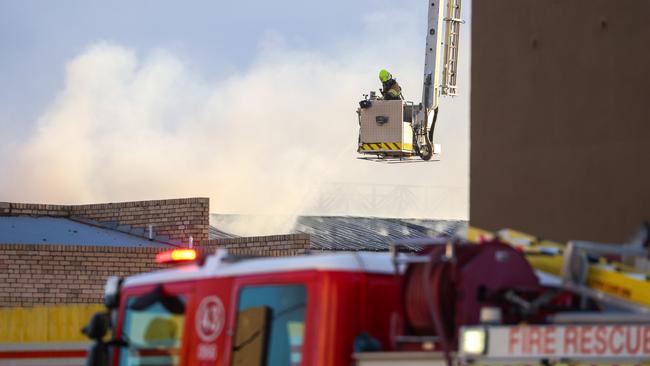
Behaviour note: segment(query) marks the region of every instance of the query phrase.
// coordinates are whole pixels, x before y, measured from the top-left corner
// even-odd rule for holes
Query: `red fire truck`
[[[333,253],[281,258],[238,258],[221,251],[202,257],[194,250],[176,250],[160,254],[157,261],[185,263],[178,267],[121,279],[112,278],[107,281],[105,299],[108,311],[95,316],[84,332],[96,341],[88,354],[88,363],[95,365],[331,365],[423,365],[480,364],[487,365],[615,364],[650,365],[650,324],[646,306],[633,311],[602,296],[588,296],[568,289],[560,278],[533,268],[522,251],[495,240],[477,244],[448,239],[432,240],[395,246],[390,253]],[[111,340],[105,340],[108,327],[112,329]]]

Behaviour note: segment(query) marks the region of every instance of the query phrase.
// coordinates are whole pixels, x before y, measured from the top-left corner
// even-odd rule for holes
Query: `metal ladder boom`
[[[459,45],[459,37],[460,25],[465,22],[461,18],[461,0],[448,0],[447,5],[447,17],[443,19],[446,23],[445,32],[444,61],[441,90],[442,95],[454,96],[457,95],[457,69],[459,53],[458,49]]]
[[[436,114],[430,113],[438,108],[440,95],[453,96],[457,95],[457,72],[460,25],[465,22],[461,19],[461,0],[429,0],[427,36],[426,41],[422,100],[422,104],[414,118],[414,131],[419,130],[423,131],[422,135],[429,135],[428,139],[432,140]]]
[[[440,51],[442,44],[442,23],[444,8],[440,3],[445,0],[437,1],[433,0],[429,2],[427,35],[426,37],[422,100],[423,109],[417,119],[418,124],[424,121],[427,112],[432,110],[438,107],[438,101],[440,80],[439,79],[440,74],[439,70],[440,66]]]

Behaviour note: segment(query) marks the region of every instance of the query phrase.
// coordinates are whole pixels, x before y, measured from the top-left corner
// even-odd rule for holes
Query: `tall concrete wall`
[[[576,238],[609,241],[626,240],[643,220],[650,220],[650,46],[650,1],[636,0],[474,0],[472,15],[471,171],[470,196],[470,224],[487,229],[510,227],[526,231],[539,236],[561,240]]]

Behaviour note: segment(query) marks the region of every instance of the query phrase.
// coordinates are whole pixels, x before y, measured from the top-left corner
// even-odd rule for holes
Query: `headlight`
[[[481,355],[485,353],[487,349],[487,337],[486,332],[484,328],[469,328],[463,330],[462,334],[461,343],[461,349],[462,353],[470,355]]]
[[[112,276],[107,278],[104,290],[104,302],[105,306],[109,309],[113,309],[118,307],[119,303],[119,292],[122,281],[121,277]]]

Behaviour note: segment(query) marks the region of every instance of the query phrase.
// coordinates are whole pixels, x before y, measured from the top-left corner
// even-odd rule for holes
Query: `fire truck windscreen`
[[[304,285],[276,285],[272,286],[253,286],[243,288],[239,295],[237,314],[237,325],[233,350],[232,365],[249,364],[275,366],[282,366],[286,365],[295,366],[300,365],[302,358],[302,348],[305,331],[304,326],[307,291]]]
[[[119,365],[148,365],[152,364],[163,365],[179,365],[179,358],[182,342],[183,328],[185,320],[185,313],[172,312],[161,302],[156,302],[143,309],[136,310],[131,307],[138,299],[134,297],[128,299],[123,326],[122,338],[129,346],[120,348]],[[175,296],[175,300],[179,300],[185,305],[185,296]]]

